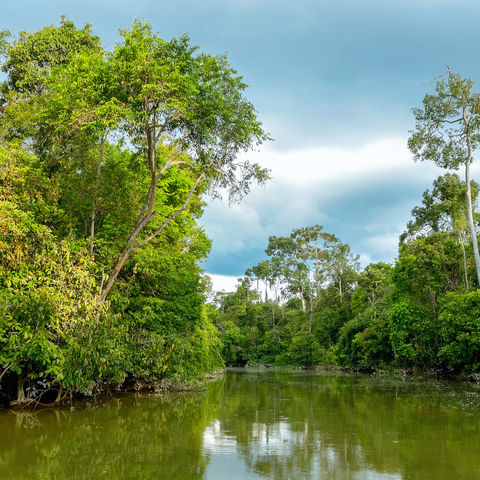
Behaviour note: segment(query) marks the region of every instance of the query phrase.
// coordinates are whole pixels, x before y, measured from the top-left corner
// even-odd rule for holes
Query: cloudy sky
[[[410,210],[421,201],[421,194],[442,171],[429,164],[414,164],[406,146],[409,131],[414,127],[411,111],[433,87],[432,79],[445,72],[446,66],[480,83],[479,38],[480,2],[473,0],[179,0],[61,0],[18,0],[2,4],[0,26],[16,33],[22,30],[32,31],[51,23],[57,23],[62,13],[81,25],[89,21],[108,49],[118,38],[118,28],[128,27],[135,18],[147,21],[165,38],[188,33],[195,44],[210,54],[225,53],[249,86],[247,93],[266,129],[275,140],[247,156],[271,169],[272,180],[263,188],[256,188],[241,204],[230,206],[224,203],[210,202],[202,221],[213,242],[212,253],[203,268],[213,276],[216,288],[227,287],[249,267],[265,258],[264,250],[269,235],[288,235],[293,228],[317,224],[349,244],[365,265],[371,261],[391,261],[396,257],[398,237],[410,217]],[[480,180],[480,170],[474,169],[474,178]]]

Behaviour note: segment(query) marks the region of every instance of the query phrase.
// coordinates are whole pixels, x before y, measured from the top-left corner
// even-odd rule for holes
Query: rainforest
[[[426,95],[422,108],[413,110],[416,124],[408,143],[415,161],[432,161],[447,170],[422,194],[400,239],[396,262],[362,265],[350,246],[320,225],[299,225],[284,237],[275,232],[265,241],[266,259],[246,270],[234,292],[213,292],[201,266],[212,245],[199,221],[208,198],[227,197],[230,202],[241,201],[254,184],[267,182],[270,171],[239,156],[271,140],[245,94],[246,84],[224,55],[206,55],[185,36],[164,40],[146,23],[136,20],[109,51],[88,25],[79,28],[64,16],[60,23],[13,37],[4,30],[0,36],[3,73],[0,96],[0,402],[9,406],[50,405],[75,396],[130,389],[190,388],[208,373],[226,365],[333,366],[362,371],[395,370],[477,379],[480,372],[480,266],[476,230],[480,221],[475,209],[479,186],[468,176],[473,153],[480,139],[480,98],[470,80],[448,70],[436,83],[435,93]]]

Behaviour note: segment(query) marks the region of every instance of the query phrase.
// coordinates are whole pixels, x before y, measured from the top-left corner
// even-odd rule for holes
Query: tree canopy
[[[50,25],[33,33],[23,32],[8,43],[6,31],[0,35],[6,79],[1,85],[0,140],[2,211],[2,267],[6,276],[1,295],[2,326],[1,377],[18,377],[18,400],[43,377],[40,398],[50,389],[88,391],[110,381],[173,378],[192,379],[220,362],[218,337],[204,312],[204,284],[198,262],[208,253],[210,242],[196,222],[203,210],[206,195],[215,196],[226,192],[232,202],[247,194],[252,183],[266,181],[269,172],[239,155],[269,139],[244,93],[247,86],[224,56],[207,55],[191,44],[188,36],[164,40],[146,23],[135,20],[130,28],[121,30],[121,39],[110,52],[105,49],[89,24],[80,29],[64,17],[58,25]],[[36,317],[28,317],[43,302],[45,306]]]
[[[424,97],[422,109],[418,108],[413,109],[416,123],[416,127],[408,141],[408,145],[416,160],[422,161],[427,160],[432,161],[439,166],[449,169],[458,169],[462,164],[465,168],[465,176],[467,215],[470,234],[476,266],[477,282],[480,286],[480,257],[477,237],[473,214],[470,174],[470,168],[474,152],[478,148],[480,141],[480,94],[475,92],[473,81],[449,70],[436,84],[435,94],[428,94]]]

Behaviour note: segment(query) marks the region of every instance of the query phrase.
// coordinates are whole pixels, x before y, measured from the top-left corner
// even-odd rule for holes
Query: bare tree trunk
[[[25,377],[23,376],[19,376],[17,382],[17,398],[15,403],[20,404],[25,403],[27,400],[25,396],[24,385],[25,381]]]
[[[303,284],[301,284],[301,291],[300,293],[301,295],[302,311],[305,312],[307,311],[305,299],[304,294]]]
[[[313,325],[313,302],[311,298],[310,299],[309,321],[309,331],[310,335],[312,333]]]
[[[480,257],[476,232],[473,217],[473,211],[470,180],[470,166],[472,159],[472,145],[470,131],[470,127],[464,108],[464,121],[466,125],[466,134],[468,149],[468,153],[465,165],[465,178],[466,186],[467,208],[468,220],[474,256],[476,268],[478,286],[480,289]]]
[[[464,272],[465,282],[465,286],[468,291],[469,288],[468,275],[467,268],[467,264],[465,246],[465,241],[464,236],[463,234],[459,234],[458,240],[460,244],[462,249],[463,261]]]

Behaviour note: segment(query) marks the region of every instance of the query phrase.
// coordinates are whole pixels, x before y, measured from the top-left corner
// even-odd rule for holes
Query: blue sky
[[[414,164],[406,147],[408,132],[414,126],[411,111],[433,87],[432,79],[445,71],[446,66],[480,82],[478,27],[480,2],[469,0],[295,0],[202,0],[135,0],[32,1],[19,0],[2,4],[0,27],[15,33],[21,30],[31,31],[57,21],[62,13],[80,25],[88,21],[109,49],[118,38],[118,28],[127,28],[135,18],[148,21],[165,39],[186,33],[207,53],[225,53],[249,86],[247,93],[265,127],[276,140],[249,156],[272,169],[272,180],[263,188],[255,189],[241,204],[230,207],[225,203],[211,202],[201,220],[214,243],[211,254],[204,267],[208,273],[226,276],[214,278],[218,288],[264,258],[264,250],[269,235],[288,235],[293,228],[317,224],[349,243],[365,264],[371,261],[392,261],[396,254],[398,237],[409,218],[411,208],[421,201],[421,194],[441,171],[431,165]],[[474,179],[480,180],[480,170],[474,169]]]

